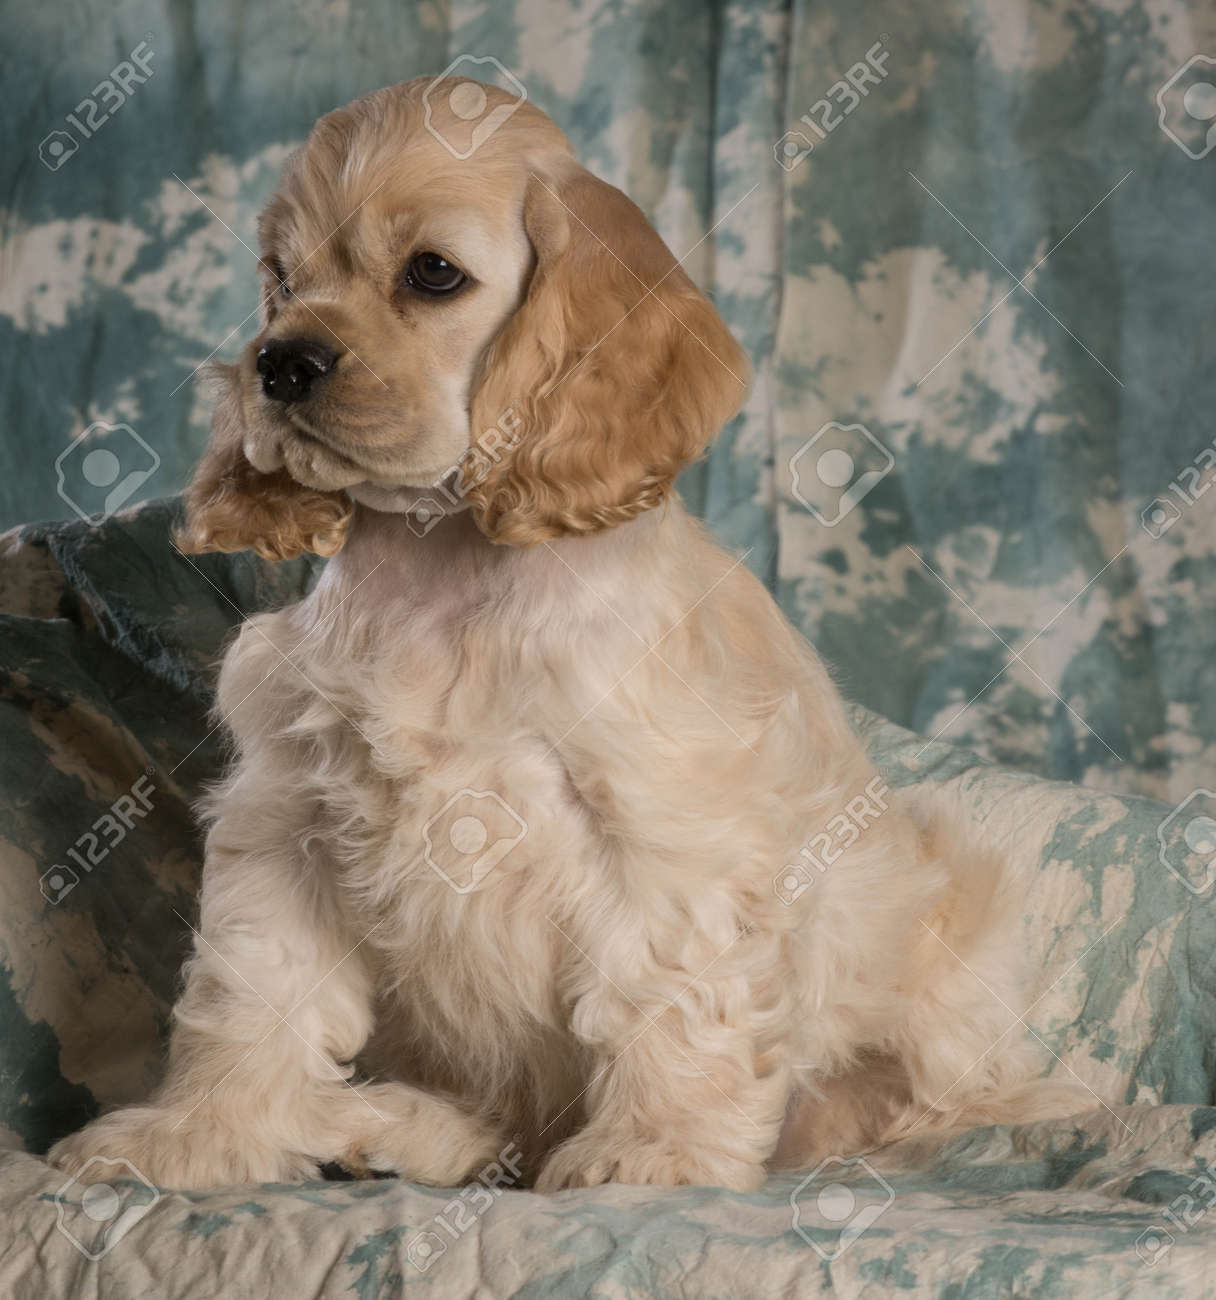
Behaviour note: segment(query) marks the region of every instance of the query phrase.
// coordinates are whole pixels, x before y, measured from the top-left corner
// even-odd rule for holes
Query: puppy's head
[[[179,542],[189,551],[254,548],[270,558],[338,550],[352,512],[347,490],[370,493],[444,486],[445,499],[469,504],[479,528],[494,540],[517,544],[608,527],[653,506],[742,401],[747,361],[721,321],[632,202],[576,164],[565,138],[545,115],[491,87],[476,87],[497,127],[467,156],[451,147],[473,82],[421,80],[374,93],[320,120],[261,218],[262,329],[237,363],[221,370],[221,392],[209,446],[187,494],[187,521]]]

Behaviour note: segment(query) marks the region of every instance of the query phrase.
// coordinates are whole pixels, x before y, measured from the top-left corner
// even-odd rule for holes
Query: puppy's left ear
[[[253,549],[264,559],[278,561],[310,552],[326,557],[341,549],[354,508],[344,493],[315,491],[297,483],[282,469],[267,473],[256,470],[244,453],[244,426],[237,367],[215,367],[213,376],[222,386],[213,417],[210,440],[185,495],[186,523],[175,535],[176,545],[186,554]]]
[[[570,161],[554,174],[532,174],[525,196],[524,222],[537,259],[526,300],[490,347],[471,410],[473,430],[495,428],[510,411],[520,432],[511,451],[473,476],[466,467],[463,487],[479,529],[493,540],[522,546],[565,534],[583,534],[613,526],[663,502],[676,476],[742,406],[749,371],[746,357],[709,301],[697,290],[638,208],[621,192]]]

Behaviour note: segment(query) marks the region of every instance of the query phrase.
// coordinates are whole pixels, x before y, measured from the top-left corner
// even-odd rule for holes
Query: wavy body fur
[[[237,753],[231,774],[211,797],[199,934],[177,1009],[167,1079],[149,1104],[107,1115],[51,1152],[64,1169],[118,1154],[164,1185],[191,1186],[306,1176],[324,1159],[441,1183],[465,1178],[513,1140],[541,1190],[611,1181],[755,1188],[768,1168],[852,1154],[912,1131],[1057,1113],[1075,1098],[1033,1084],[1037,1068],[1004,1005],[1020,1000],[1015,895],[1000,863],[948,804],[917,810],[896,795],[810,888],[782,897],[782,872],[875,778],[825,669],[750,573],[719,550],[670,493],[673,478],[739,406],[744,359],[726,329],[631,203],[575,165],[559,132],[528,106],[477,155],[481,190],[420,130],[420,86],[411,82],[325,118],[262,223],[270,249],[317,242],[308,213],[337,217],[371,194],[298,287],[336,338],[370,320],[369,345],[386,349],[396,319],[416,350],[398,373],[390,350],[373,356],[389,398],[344,357],[301,433],[258,389],[250,352],[229,372],[210,447],[189,497],[185,540],[194,547],[252,545],[271,555],[341,547],[311,597],[246,623],[224,660],[217,699]],[[409,203],[425,222],[445,192],[486,205],[443,227],[496,229],[502,269],[479,269],[479,310],[404,301],[376,257]],[[470,509],[424,531],[413,516],[352,505],[346,494],[426,486],[444,450],[462,450],[507,407],[521,415],[519,443],[465,485]],[[463,799],[504,852],[480,875],[443,817]],[[267,311],[263,335],[304,326],[291,304]],[[434,366],[415,390],[420,348]]]

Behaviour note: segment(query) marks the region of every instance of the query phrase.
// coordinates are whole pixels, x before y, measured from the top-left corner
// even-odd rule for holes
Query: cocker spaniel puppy
[[[768,1169],[859,1152],[908,1132],[1060,1113],[1005,1005],[1018,999],[1016,901],[999,859],[965,833],[957,810],[909,807],[871,768],[824,668],[750,572],[719,549],[672,495],[672,482],[742,404],[747,359],[634,203],[576,163],[565,136],[531,104],[518,105],[471,153],[450,143],[468,125],[451,105],[479,93],[500,117],[506,98],[474,83],[416,81],[372,94],[319,121],[261,220],[265,318],[259,335],[223,377],[211,442],[188,493],[182,549],[333,554],[315,591],[296,606],[248,619],[224,659],[217,700],[238,755],[228,778],[211,794],[199,931],[176,1012],[166,1079],[149,1103],[107,1114],[52,1149],[53,1163],[75,1171],[92,1155],[123,1156],[163,1186],[190,1187],[314,1176],[320,1161],[456,1184],[514,1142],[526,1176],[545,1191],[607,1182],[756,1188]]]

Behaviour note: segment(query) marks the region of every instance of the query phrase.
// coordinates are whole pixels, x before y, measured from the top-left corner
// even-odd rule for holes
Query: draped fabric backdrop
[[[0,523],[69,518],[0,537],[0,1214],[0,1296],[291,1294],[302,1298],[482,1295],[1151,1295],[1173,1300],[1216,1294],[1216,963],[1216,529],[1215,377],[1208,361],[1216,187],[1216,10],[1178,0],[825,0],[787,4],[657,0],[412,4],[400,0],[32,5],[0,0],[6,127],[0,170]],[[978,1129],[770,1178],[756,1193],[610,1186],[549,1198],[510,1188],[469,1219],[469,1193],[386,1179],[173,1192],[115,1174],[114,1214],[36,1156],[101,1108],[146,1097],[158,1076],[203,855],[191,804],[222,766],[223,736],[208,720],[217,656],[243,615],[299,598],[320,562],[265,563],[250,554],[181,560],[167,543],[180,503],[133,505],[180,489],[207,434],[207,398],[192,372],[212,351],[229,358],[255,331],[254,223],[284,161],[319,114],[379,85],[446,69],[486,75],[485,63],[557,118],[586,162],[638,200],[747,346],[756,368],[747,408],[681,485],[688,501],[766,582],[836,670],[870,753],[891,786],[948,788],[1004,853],[1027,898],[1020,931],[1031,979],[1025,1023],[1057,1077],[1079,1080],[1104,1104],[1058,1122]],[[113,813],[143,790],[148,813],[119,828]],[[90,529],[75,515],[120,511]]]
[[[6,523],[66,516],[103,479],[118,506],[180,489],[207,433],[207,397],[190,373],[211,351],[228,358],[255,330],[254,221],[284,160],[319,114],[379,85],[445,69],[485,75],[492,55],[569,134],[584,161],[639,202],[751,351],[757,373],[746,409],[682,484],[687,501],[755,568],[832,665],[848,696],[901,723],[1034,771],[1175,801],[1216,782],[1216,513],[1211,320],[1216,154],[1205,156],[1216,105],[1216,12],[1185,0],[948,0],[918,7],[887,0],[818,4],[517,0],[513,3],[97,3],[71,8],[5,4],[6,149],[0,165],[1,510]],[[74,440],[97,421],[119,427]]]

